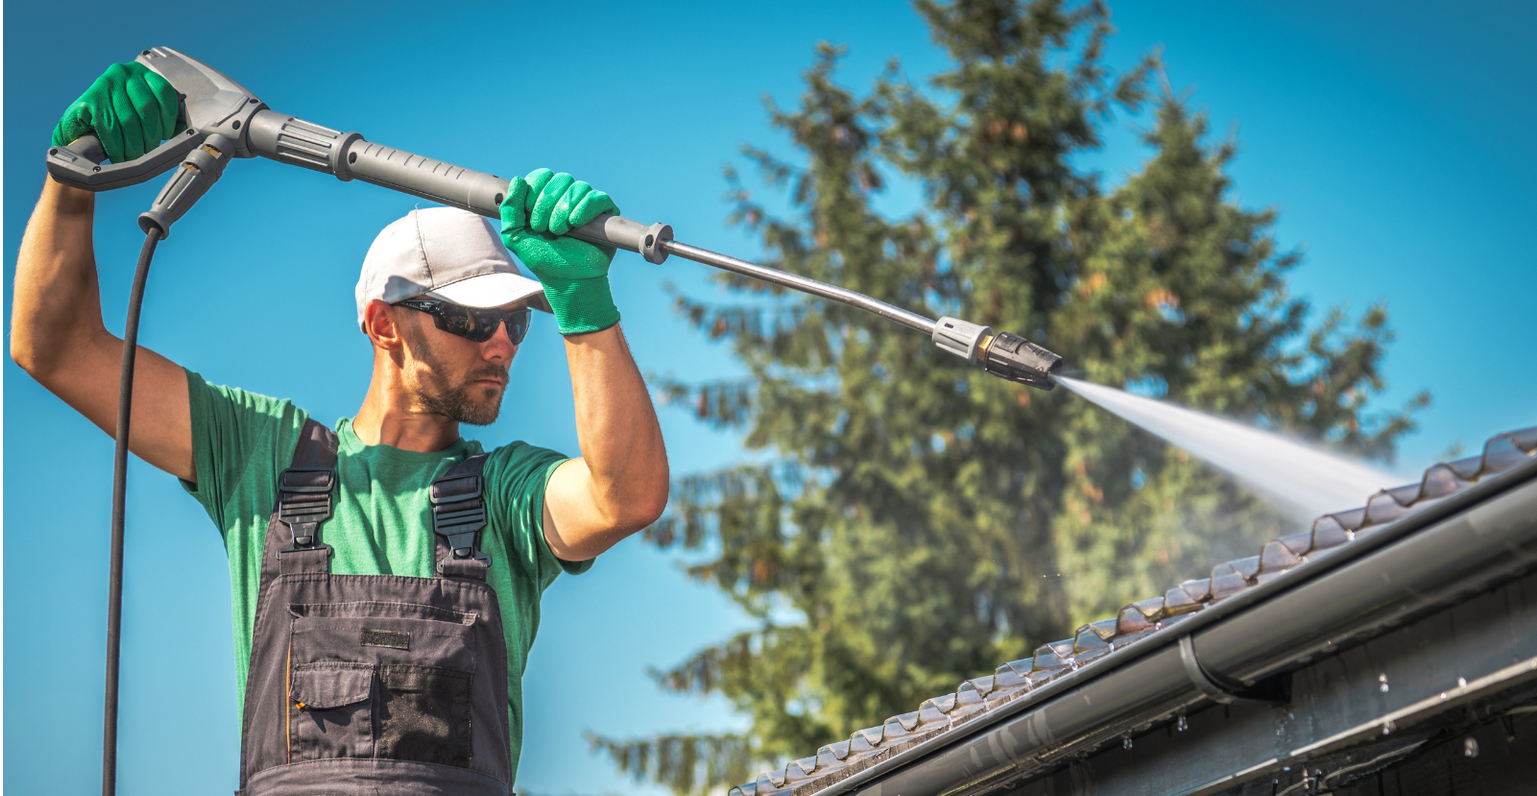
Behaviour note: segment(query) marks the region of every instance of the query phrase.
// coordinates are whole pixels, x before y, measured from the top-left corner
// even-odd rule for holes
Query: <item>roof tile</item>
[[[1345,528],[1331,516],[1325,516],[1315,521],[1312,532],[1313,538],[1312,549],[1316,551],[1331,549],[1347,542],[1355,538],[1353,532]]]
[[[1250,583],[1238,568],[1229,563],[1223,563],[1214,568],[1210,579],[1212,599],[1217,600],[1230,596],[1246,589]]]
[[[1073,641],[1070,639],[1065,642],[1060,642],[1044,645],[1037,649],[1033,661],[1033,672],[1039,672],[1069,668],[1071,664],[1071,653]],[[1066,647],[1064,651],[1059,651],[1065,643]]]
[[[1413,509],[1400,502],[1390,491],[1382,491],[1373,496],[1368,502],[1367,507],[1368,525],[1383,524],[1397,519],[1410,513]]]
[[[1117,635],[1128,635],[1145,631],[1153,628],[1155,620],[1149,619],[1146,614],[1135,605],[1128,605],[1121,610],[1116,621]],[[1162,600],[1159,600],[1159,612],[1161,613]]]
[[[1193,594],[1182,585],[1173,587],[1166,592],[1164,600],[1164,616],[1169,617],[1198,610],[1202,607],[1203,595]],[[1209,580],[1207,586],[1204,591],[1209,592]]]
[[[1302,559],[1279,539],[1267,543],[1261,552],[1261,574],[1283,571],[1301,563]]]
[[[846,740],[821,747],[818,752],[819,765],[832,765],[836,762],[841,763],[850,755],[850,741]]]
[[[1094,652],[1108,648],[1109,644],[1092,626],[1086,625],[1078,629],[1074,641],[1074,658],[1080,657],[1084,654]]]
[[[858,730],[851,734],[849,742],[850,746],[850,757],[865,755],[876,750],[879,746],[883,739],[883,729],[879,727]]]
[[[929,699],[922,703],[918,712],[919,720],[918,729],[927,729],[935,725],[945,725],[949,723],[948,714],[954,710],[956,703],[955,693]]]
[[[787,765],[784,772],[785,776],[785,784],[790,785],[810,779],[816,770],[816,757],[810,757],[793,761]]]

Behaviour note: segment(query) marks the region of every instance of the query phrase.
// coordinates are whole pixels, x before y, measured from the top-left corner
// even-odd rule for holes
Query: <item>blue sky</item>
[[[283,11],[195,3],[136,12],[118,4],[73,4],[66,23],[40,4],[6,4],[3,251],[8,291],[21,234],[43,177],[42,156],[57,115],[109,64],[155,44],[176,47],[234,76],[279,111],[471,168],[509,175],[544,165],[573,172],[613,194],[630,218],[671,222],[687,242],[752,256],[754,242],[726,226],[721,171],[744,141],[785,150],[766,123],[761,94],[790,105],[818,40],[848,45],[843,82],[862,89],[893,55],[916,80],[945,66],[916,13],[902,3],[651,4],[381,3]],[[1530,4],[1334,3],[1116,2],[1109,62],[1120,67],[1161,46],[1170,83],[1208,113],[1215,136],[1235,130],[1242,152],[1230,171],[1243,205],[1279,209],[1278,239],[1306,253],[1291,285],[1321,308],[1386,301],[1399,336],[1386,361],[1388,407],[1429,388],[1436,402],[1402,446],[1401,469],[1419,469],[1459,441],[1473,452],[1487,435],[1537,423],[1537,339],[1530,320],[1537,262],[1527,238],[1537,212],[1532,85],[1537,59],[1525,38],[1537,19]],[[327,423],[356,410],[368,380],[368,346],[352,324],[352,290],[361,256],[377,230],[415,205],[414,199],[265,161],[239,161],[161,246],[151,275],[141,341],[213,380],[295,400]],[[4,377],[5,786],[20,792],[86,792],[97,787],[111,441],[46,393],[6,359]],[[605,556],[588,576],[561,579],[546,596],[543,626],[525,682],[528,728],[518,789],[541,794],[635,792],[581,740],[584,729],[616,736],[741,727],[722,703],[663,696],[645,675],[743,626],[744,619],[711,590],[685,581],[671,558],[631,540]],[[216,530],[171,478],[136,462],[130,475],[122,714],[121,793],[202,793],[234,788],[238,754],[226,566]],[[659,266],[622,254],[613,278],[626,329],[643,371],[694,380],[738,372],[724,352],[693,333],[668,309],[664,280],[700,296],[714,294],[702,267],[678,260]],[[522,349],[501,421],[471,434],[492,445],[515,438],[575,452],[569,384],[554,324],[540,324]],[[135,223],[159,182],[99,197],[96,242],[107,325],[119,330],[140,233]],[[662,410],[675,474],[742,459],[736,438],[697,427],[683,410]],[[1117,119],[1103,151],[1084,158],[1114,185],[1145,156],[1133,132],[1148,119]]]

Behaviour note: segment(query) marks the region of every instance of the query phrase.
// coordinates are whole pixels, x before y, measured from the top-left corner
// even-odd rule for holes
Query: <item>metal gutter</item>
[[[1413,512],[1364,536],[1144,637],[1022,697],[814,791],[795,788],[797,796],[837,796],[841,794],[928,796],[966,792],[1049,769],[1058,761],[1207,700],[1188,674],[1179,652],[1180,639],[1189,637],[1204,670],[1247,684],[1341,648],[1463,594],[1537,566],[1537,459],[1532,459]]]

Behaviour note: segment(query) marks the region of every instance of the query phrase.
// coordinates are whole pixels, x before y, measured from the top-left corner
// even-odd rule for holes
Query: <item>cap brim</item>
[[[481,308],[495,307],[526,300],[528,306],[550,314],[551,310],[539,281],[516,274],[502,272],[480,275],[441,287],[425,295],[465,306]]]

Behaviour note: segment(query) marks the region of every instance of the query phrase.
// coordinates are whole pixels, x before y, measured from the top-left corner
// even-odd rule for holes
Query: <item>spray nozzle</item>
[[[994,334],[991,328],[949,317],[942,317],[936,323],[931,337],[937,346],[997,376],[1048,391],[1057,386],[1054,377],[1061,369],[1061,357],[1054,353],[1017,335],[1007,332]]]
[[[985,356],[983,366],[986,371],[1010,380],[1049,391],[1056,386],[1054,375],[1060,371],[1063,360],[1059,355],[1012,333],[1001,332],[983,345]]]

